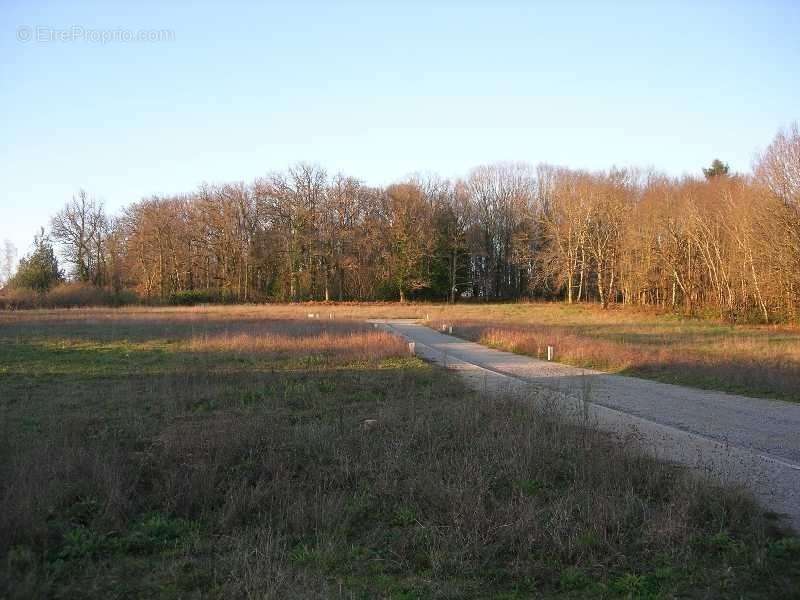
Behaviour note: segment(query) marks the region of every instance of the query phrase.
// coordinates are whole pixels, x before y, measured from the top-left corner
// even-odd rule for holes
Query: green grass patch
[[[142,320],[140,310],[135,323],[117,322],[118,339],[86,324],[50,322],[46,330],[0,324],[0,598],[107,598],[111,597],[420,598],[791,598],[800,581],[800,543],[741,494],[696,479],[680,469],[629,453],[598,432],[581,430],[519,403],[485,399],[465,389],[458,379],[398,350],[396,355],[379,354],[386,341],[365,337],[363,352],[349,337],[360,325],[336,325],[330,344],[351,344],[342,356],[303,336],[318,335],[307,324],[297,325],[297,350],[288,352],[246,341],[213,349],[191,346],[185,331]],[[224,325],[194,325],[194,335],[209,335]],[[295,325],[276,324],[283,335]]]

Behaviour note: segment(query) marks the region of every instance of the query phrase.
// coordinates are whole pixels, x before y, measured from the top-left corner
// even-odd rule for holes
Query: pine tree
[[[709,180],[713,178],[725,176],[729,174],[729,165],[725,163],[718,159],[714,159],[711,164],[710,168],[703,168],[703,172],[705,176]]]
[[[34,236],[34,250],[27,256],[21,259],[16,273],[9,283],[10,287],[30,289],[43,294],[55,285],[63,280],[63,274],[59,268],[52,244],[42,228],[40,235]]]

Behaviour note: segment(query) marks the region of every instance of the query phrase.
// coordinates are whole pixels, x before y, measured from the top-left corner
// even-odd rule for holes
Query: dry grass
[[[287,355],[297,354],[315,356],[323,356],[332,360],[350,362],[376,360],[405,355],[408,346],[399,338],[383,331],[371,329],[352,331],[352,325],[311,322],[292,322],[283,324],[278,323],[261,323],[230,328],[221,333],[205,333],[201,336],[193,335],[187,342],[185,347],[192,352],[229,353],[247,353]]]
[[[34,328],[57,322],[65,325],[80,315],[76,327],[91,323],[116,335],[135,334],[137,324],[161,327],[164,336],[187,336],[187,330],[200,328],[223,335],[234,321],[240,326],[257,325],[265,319],[325,324],[329,326],[380,317],[429,319],[430,325],[453,324],[457,335],[503,349],[541,357],[547,344],[556,346],[557,360],[578,366],[655,379],[667,382],[753,395],[800,401],[800,328],[793,326],[732,325],[712,320],[689,319],[630,308],[605,310],[593,305],[569,306],[555,303],[483,304],[461,304],[453,306],[435,304],[359,303],[325,304],[308,303],[291,305],[250,305],[183,308],[129,308],[122,311],[104,308],[73,310],[46,310],[26,311],[25,320]],[[14,321],[20,313],[0,311],[0,324]],[[319,320],[309,319],[308,314],[319,315]]]
[[[161,597],[342,598],[706,597],[790,597],[800,579],[800,543],[775,531],[769,520],[745,496],[631,452],[599,432],[565,424],[544,409],[482,398],[464,389],[456,378],[408,356],[402,342],[338,314],[334,320],[298,319],[308,307],[233,307],[229,308],[50,311],[0,315],[0,597]],[[352,311],[392,311],[393,307],[358,307]]]
[[[628,307],[618,307],[603,311],[596,304],[566,306],[562,303],[462,304],[457,305],[377,303],[310,304],[231,307],[242,318],[256,318],[267,313],[284,318],[306,318],[308,313],[319,313],[323,320],[333,313],[337,320],[362,320],[368,318],[404,318],[427,319],[435,329],[444,323],[454,325],[456,335],[519,353],[542,356],[546,345],[556,345],[557,360],[574,365],[699,387],[798,401],[800,394],[800,328],[794,325],[734,325],[716,320],[691,318]],[[226,308],[197,308],[203,314],[224,312]],[[55,311],[55,318],[62,318],[63,312]]]
[[[439,317],[430,324],[435,327],[445,322],[454,326],[453,334],[497,348],[536,357],[545,357],[547,344],[556,348],[556,360],[574,365],[686,385],[753,395],[800,401],[800,330],[790,326],[731,326],[711,321],[691,320],[634,311],[602,311],[593,307],[567,308],[557,305],[531,305],[515,309],[489,311],[479,316],[468,310],[456,311]]]

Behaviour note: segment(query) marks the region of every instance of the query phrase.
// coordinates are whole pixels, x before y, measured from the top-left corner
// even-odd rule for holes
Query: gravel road
[[[705,470],[721,480],[747,487],[767,509],[783,515],[796,530],[800,530],[800,404],[747,397],[608,374],[500,351],[435,331],[417,322],[406,320],[375,320],[376,325],[389,329],[415,343],[417,354],[427,360],[458,370],[470,385],[495,393],[500,392],[551,402],[555,397],[563,414],[578,419],[588,419],[597,427],[634,440],[641,449],[660,458]]]

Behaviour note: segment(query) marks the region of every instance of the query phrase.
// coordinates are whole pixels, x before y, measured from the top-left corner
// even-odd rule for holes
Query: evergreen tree
[[[710,180],[717,177],[725,176],[729,174],[729,165],[725,163],[718,159],[714,159],[711,164],[710,168],[703,168],[703,172],[706,178]]]
[[[9,283],[10,287],[30,289],[40,293],[44,293],[63,280],[63,274],[59,268],[52,244],[42,228],[40,235],[34,236],[34,250],[27,256],[21,259],[16,273]]]

